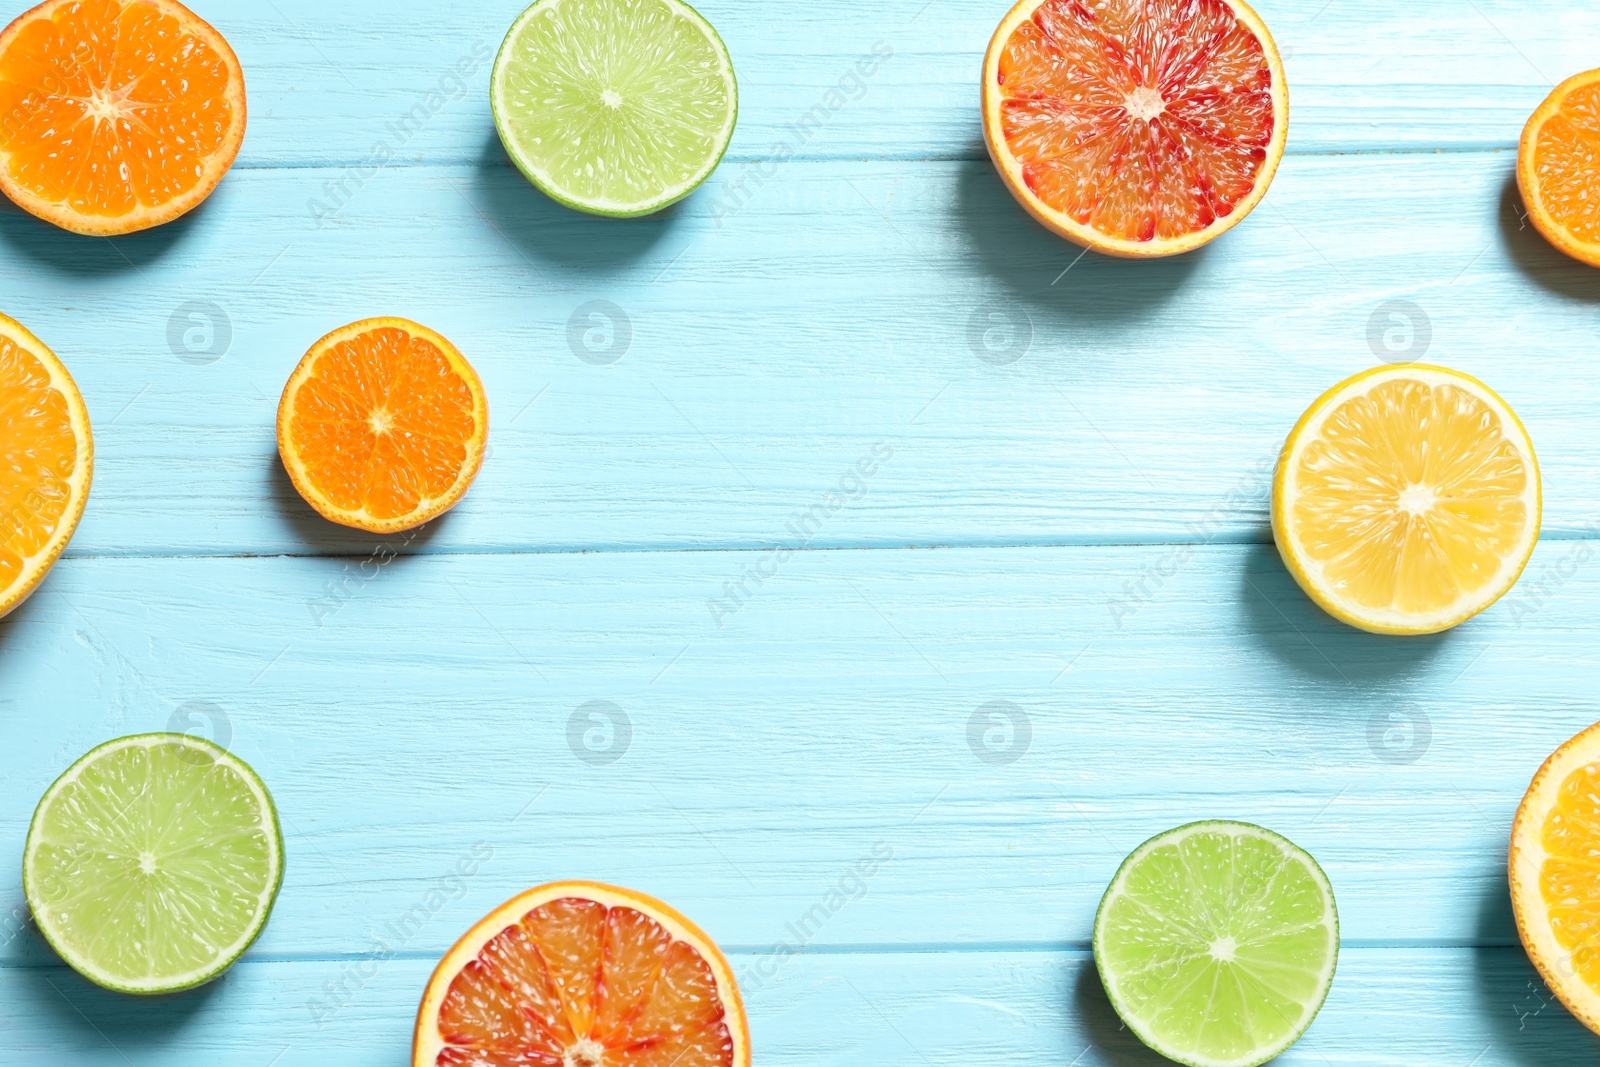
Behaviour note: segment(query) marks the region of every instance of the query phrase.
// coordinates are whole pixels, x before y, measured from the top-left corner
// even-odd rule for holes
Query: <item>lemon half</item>
[[[1314,402],[1291,433],[1280,456],[1271,502],[1273,533],[1282,557],[1298,583],[1320,607],[1347,624],[1375,633],[1424,634],[1446,630],[1485,610],[1514,586],[1538,540],[1542,510],[1540,475],[1531,441],[1513,410],[1487,386],[1466,374],[1436,366],[1408,364],[1375,368],[1341,382]]]

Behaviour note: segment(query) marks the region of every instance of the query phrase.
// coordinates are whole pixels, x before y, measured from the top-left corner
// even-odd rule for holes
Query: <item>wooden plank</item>
[[[718,919],[717,937],[737,944],[767,944],[881,844],[893,850],[863,902],[830,922],[817,944],[1087,944],[1094,907],[1122,858],[1148,836],[1196,818],[1237,817],[1276,828],[1318,855],[1339,893],[1346,938],[1362,944],[1514,944],[1504,881],[1505,843],[1514,806],[1545,755],[1594,719],[1592,614],[1600,573],[1570,545],[1547,545],[1534,562],[1544,599],[1511,601],[1447,636],[1403,641],[1362,634],[1325,618],[1297,591],[1267,546],[1214,546],[1180,559],[1163,547],[801,553],[756,586],[757,553],[635,553],[431,556],[368,562],[330,559],[68,560],[1,630],[9,743],[0,755],[0,846],[19,855],[31,808],[53,777],[90,746],[120,734],[185,727],[222,739],[260,770],[278,800],[290,846],[285,891],[260,950],[273,956],[358,952],[385,921],[403,917],[473,849],[492,849],[466,896],[446,904],[407,947],[437,953],[486,903],[542,881],[583,875],[636,886]],[[0,908],[21,905],[18,872],[0,867]],[[1129,610],[1127,586],[1144,581],[1145,598]],[[734,606],[727,589],[743,579],[749,596]]]
[[[1265,207],[1205,253],[1157,264],[1085,258],[1022,215],[983,163],[792,163],[728,217],[710,194],[663,218],[616,227],[554,207],[505,168],[387,173],[358,195],[337,223],[319,231],[303,210],[329,171],[243,171],[198,218],[117,244],[67,242],[13,213],[0,213],[4,305],[60,351],[85,388],[99,443],[97,484],[73,554],[369,552],[372,542],[316,519],[290,488],[276,461],[272,425],[281,384],[312,340],[359,316],[405,312],[452,336],[479,366],[491,394],[493,455],[461,509],[403,550],[453,551],[772,546],[805,511],[833,510],[807,542],[821,547],[1264,539],[1266,477],[1287,429],[1321,390],[1400,345],[1476,374],[1500,390],[1526,420],[1548,475],[1547,535],[1584,536],[1600,506],[1600,446],[1591,428],[1600,393],[1590,359],[1600,274],[1552,251],[1517,215],[1508,154],[1291,158]],[[604,365],[619,337],[591,303],[608,300],[628,318],[626,355]]]
[[[1158,1067],[1165,1063],[1119,1026],[1086,952],[999,952],[802,955],[787,958],[768,985],[746,988],[757,1062],[796,1065],[882,1063],[964,1065],[997,1057],[1032,1067]],[[166,1000],[136,1000],[99,991],[63,968],[0,968],[0,1013],[7,1031],[0,1064],[99,1067],[110,1062],[167,1067],[319,1067],[330,1062],[391,1067],[406,1060],[417,1001],[433,965],[432,959],[247,962],[210,987]],[[1550,995],[1519,949],[1344,950],[1334,990],[1307,1036],[1274,1064],[1290,1067],[1545,1067],[1592,1062],[1596,1041]],[[735,968],[757,967],[765,957],[735,952]]]
[[[469,164],[500,153],[488,105],[488,62],[525,0],[481,0],[444,9],[425,0],[274,1],[268,4],[214,1],[198,6],[231,40],[246,70],[252,121],[240,162],[246,167],[352,165],[393,154],[389,166]],[[1562,0],[1483,0],[1443,17],[1431,7],[1353,0],[1324,5],[1265,0],[1257,5],[1284,50],[1293,104],[1291,152],[1512,148],[1526,119],[1555,82],[1595,64],[1589,43],[1600,35],[1600,13]],[[885,0],[869,5],[833,0],[785,8],[775,21],[770,7],[738,0],[707,0],[699,6],[728,43],[741,83],[740,124],[731,159],[746,162],[767,158],[778,143],[797,147],[805,158],[975,159],[983,154],[977,98],[980,57],[1008,4],[926,0]],[[892,52],[890,61],[859,82],[849,74],[875,47]],[[827,116],[822,128],[801,139],[791,127],[819,105]]]

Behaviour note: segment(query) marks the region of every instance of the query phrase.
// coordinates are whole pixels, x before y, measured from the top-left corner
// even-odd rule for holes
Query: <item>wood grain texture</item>
[[[1319,857],[1339,894],[1344,949],[1334,994],[1305,1041],[1278,1061],[1294,1067],[1554,1067],[1593,1062],[1598,1043],[1551,1000],[1518,946],[1503,874],[1509,818],[1541,759],[1596,717],[1600,378],[1592,369],[1600,275],[1558,256],[1524,224],[1510,179],[1522,121],[1557,79],[1592,65],[1600,11],[1566,0],[1259,2],[1284,51],[1294,102],[1288,157],[1260,210],[1201,255],[1146,265],[1082,256],[1030,223],[1003,191],[981,149],[975,71],[1004,3],[703,0],[741,75],[741,122],[729,159],[700,192],[661,217],[616,225],[554,207],[508,167],[489,118],[485,62],[524,0],[217,0],[194,5],[230,37],[248,73],[252,121],[239,165],[204,209],[164,229],[114,242],[75,239],[0,204],[0,306],[50,342],[78,377],[96,425],[98,477],[82,529],[43,589],[0,629],[0,1043],[0,1064],[276,1066],[401,1063],[420,990],[438,954],[491,906],[542,880],[590,876],[636,886],[677,904],[730,949],[750,1003],[759,1062],[1154,1066],[1106,1006],[1088,952],[1094,907],[1121,858],[1148,836],[1197,817],[1242,817],[1282,831]],[[1267,543],[1266,480],[1285,432],[1318,392],[1427,336],[1426,358],[1474,373],[1499,390],[1527,422],[1546,473],[1545,543],[1511,597],[1453,634],[1381,640],[1337,625],[1305,601]],[[59,770],[108,737],[186,728],[224,742],[265,775],[289,837],[287,881],[266,935],[225,980],[181,997],[135,1002],[98,991],[63,969],[29,926],[16,863],[35,801]],[[384,312],[413,316],[453,338],[484,375],[493,411],[490,458],[461,508],[415,536],[378,543],[320,521],[295,495],[276,460],[271,421],[283,380],[311,342],[336,325]],[[875,44],[894,53],[834,110],[827,95]],[[827,118],[780,167],[771,148],[820,103]],[[773,947],[799,937],[807,951],[780,964]]]
[[[1596,64],[1592,43],[1600,33],[1600,12],[1565,0],[1474,0],[1472,4],[1399,6],[1379,0],[1338,0],[1334,3],[1263,0],[1255,5],[1284,51],[1292,103],[1290,152],[1323,152],[1505,148],[1514,146],[1527,117],[1558,80]],[[213,2],[195,4],[232,42],[246,71],[252,121],[240,162],[247,167],[351,165],[369,159],[380,140],[395,153],[394,165],[459,165],[475,161],[492,128],[487,99],[488,67],[471,67],[475,56],[494,52],[525,0],[403,0],[271,0],[267,3]],[[983,52],[1009,3],[950,0],[826,0],[776,9],[746,0],[706,0],[697,7],[713,22],[730,49],[740,83],[740,115],[733,160],[765,159],[774,143],[794,141],[791,126],[840,86],[860,57],[882,43],[894,56],[860,88],[846,80],[845,100],[801,146],[807,158],[945,159],[983,156],[976,82]]]
[[[1205,252],[1175,261],[1138,264],[1084,256],[1036,226],[1011,202],[988,163],[791,163],[730,218],[717,216],[726,198],[712,186],[666,216],[624,226],[557,208],[506,166],[385,173],[357,192],[337,224],[318,229],[304,209],[330,177],[318,170],[243,171],[194,219],[115,245],[69,239],[14,211],[0,212],[5,308],[57,349],[81,381],[101,447],[94,491],[73,555],[364,552],[371,544],[314,518],[278,470],[272,424],[282,384],[307,347],[329,330],[367,315],[404,313],[450,336],[478,367],[490,395],[492,455],[461,508],[406,552],[769,546],[787,537],[786,524],[826,496],[879,441],[894,451],[865,489],[814,531],[812,543],[834,547],[1264,540],[1267,475],[1289,427],[1317,394],[1397,344],[1482,377],[1525,419],[1548,475],[1547,536],[1583,536],[1600,510],[1600,444],[1591,429],[1600,391],[1591,361],[1600,274],[1559,255],[1519,218],[1509,154],[1290,158],[1260,211]],[[595,364],[623,336],[582,310],[599,299],[621,308],[632,342],[617,363]],[[207,346],[224,344],[204,316],[227,322],[232,347],[210,364]]]
[[[801,1065],[862,1062],[957,1067],[992,1058],[1034,1067],[1160,1067],[1167,1063],[1118,1026],[1087,952],[1050,951],[804,955],[789,958],[770,983],[748,997],[756,1062]],[[63,968],[0,968],[0,1015],[8,1033],[0,1063],[98,1067],[109,1063],[171,1067],[234,1062],[277,1067],[392,1067],[406,1060],[411,1019],[433,960],[402,959],[245,963],[214,985],[176,999],[134,1002],[97,990]],[[1326,1006],[1303,1041],[1273,1063],[1279,1067],[1560,1067],[1593,1062],[1593,1037],[1554,1003],[1519,949],[1347,950]],[[735,968],[751,967],[758,958],[735,952]]]
[[[746,946],[771,942],[880,841],[896,855],[873,880],[871,901],[836,918],[818,943],[1088,944],[1094,908],[1121,859],[1149,835],[1201,817],[1234,817],[1269,825],[1315,853],[1337,887],[1346,940],[1371,944],[1512,945],[1503,859],[1511,814],[1542,758],[1595,718],[1589,691],[1573,687],[1600,663],[1586,613],[1600,591],[1600,569],[1558,544],[1541,548],[1533,574],[1555,576],[1543,602],[1513,599],[1447,636],[1398,642],[1348,630],[1309,605],[1267,546],[1214,546],[1184,558],[1163,547],[808,552],[792,558],[736,605],[725,591],[761,554],[717,552],[433,556],[362,565],[337,559],[69,560],[3,630],[17,761],[0,784],[0,836],[19,851],[33,802],[57,772],[99,739],[185,725],[226,742],[264,775],[284,817],[290,856],[283,897],[257,950],[274,955],[360,951],[381,921],[402,915],[477,845],[494,850],[479,879],[489,899],[564,876],[630,883],[705,916],[716,937]],[[453,903],[409,947],[440,952],[480,911],[477,897]],[[21,901],[16,873],[0,871],[6,900]]]

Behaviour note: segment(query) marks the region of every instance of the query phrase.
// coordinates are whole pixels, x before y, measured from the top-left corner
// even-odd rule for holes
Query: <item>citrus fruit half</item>
[[[1541,482],[1534,449],[1519,419],[1502,399],[1477,379],[1442,367],[1410,364],[1376,367],[1340,383],[1314,402],[1288,437],[1279,460],[1270,504],[1275,541],[1292,576],[1317,604],[1344,623],[1376,633],[1421,634],[1447,630],[1486,609],[1512,588],[1529,560],[1539,536],[1542,511]]]
[[[1528,216],[1543,235],[1561,251],[1589,265],[1600,266],[1600,171],[1595,164],[1600,155],[1600,69],[1573,76],[1558,86],[1528,120],[1520,144],[1517,175]]]
[[[168,993],[199,985],[220,975],[242,955],[264,928],[279,889],[284,865],[281,835],[273,802],[261,780],[243,761],[209,742],[179,733],[128,737],[99,746],[77,761],[49,788],[36,809],[25,844],[23,875],[25,896],[42,935],[69,965],[92,981],[115,991],[140,994]]]
[[[629,217],[651,214],[687,196],[711,174],[729,146],[737,118],[737,83],[727,49],[710,24],[682,0],[539,0],[516,20],[503,43],[492,74],[491,105],[502,143],[522,173],[549,196],[569,207],[598,215]]]
[[[1600,798],[1600,727],[1598,723],[1564,745],[1546,761],[1532,782],[1516,814],[1512,832],[1509,871],[1514,911],[1524,947],[1548,986],[1583,1024],[1600,1034]]]
[[[1151,1048],[1171,1060],[1196,1067],[1253,1067],[1283,1053],[1307,1031],[1329,992],[1337,965],[1339,930],[1335,899],[1328,879],[1310,855],[1276,833],[1249,824],[1213,821],[1191,824],[1157,836],[1136,849],[1120,867],[1097,912],[1093,941],[1096,964],[1111,1004],[1126,1025]]]
[[[37,588],[67,545],[84,511],[92,480],[93,444],[88,416],[82,397],[67,370],[50,349],[16,321],[0,313],[0,617],[4,617]]]
[[[413,1067],[749,1067],[750,1046],[747,1022],[731,969],[717,946],[691,922],[662,902],[626,889],[578,881],[545,885],[510,900],[473,927],[440,962],[424,993],[415,1033]]]
[[[49,0],[16,19],[0,36],[0,189],[27,212],[77,233],[112,236],[168,223],[201,203],[213,191],[238,155],[247,122],[243,73],[233,50],[216,30],[175,0]]]
[[[991,157],[1012,194],[1036,219],[1061,236],[1105,254],[1128,257],[1164,256],[1189,251],[1212,240],[1245,217],[1263,197],[1281,160],[1288,126],[1288,97],[1283,68],[1272,37],[1256,13],[1239,0],[1195,0],[1159,4],[1136,0],[1021,0],[1000,23],[987,52],[983,73],[984,133]]]
[[[285,385],[278,413],[277,432],[280,455],[295,488],[320,514],[334,522],[375,533],[391,533],[420,526],[455,506],[475,478],[482,463],[488,428],[488,404],[479,376],[461,353],[441,335],[416,323],[400,318],[374,318],[353,323],[325,336],[310,348]]]

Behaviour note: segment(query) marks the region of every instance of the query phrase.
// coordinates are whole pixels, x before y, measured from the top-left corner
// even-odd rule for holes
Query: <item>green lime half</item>
[[[1167,1058],[1194,1067],[1255,1067],[1281,1054],[1304,1034],[1323,1004],[1333,980],[1338,956],[1338,919],[1330,882],[1311,856],[1281,836],[1249,824],[1216,821],[1191,824],[1157,836],[1138,848],[1122,865],[1100,905],[1093,934],[1096,963],[1111,1004],[1128,1027],[1150,1047]]]
[[[614,217],[636,217],[657,211],[688,195],[712,173],[729,145],[737,118],[737,84],[728,52],[709,22],[681,0],[540,0],[518,17],[502,45],[492,74],[491,103],[498,131],[507,152],[526,177],[555,200],[578,210]]]
[[[102,745],[81,758],[50,787],[36,809],[25,845],[23,875],[25,896],[44,937],[68,964],[96,984],[125,993],[160,994],[197,986],[220,975],[242,955],[263,929],[278,891],[284,866],[281,835],[273,802],[261,780],[243,761],[207,741],[171,733],[128,737]]]

